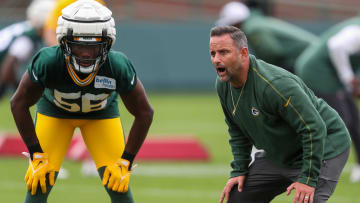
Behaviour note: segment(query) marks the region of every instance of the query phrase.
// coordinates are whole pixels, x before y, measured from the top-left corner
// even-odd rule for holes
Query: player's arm
[[[46,182],[46,174],[49,174],[49,179],[48,179],[50,186],[54,185],[55,175],[55,171],[51,169],[48,161],[48,157],[47,153],[43,153],[43,151],[41,147],[35,131],[35,127],[33,123],[29,108],[35,104],[38,101],[42,94],[44,89],[40,86],[34,83],[30,77],[28,71],[26,71],[21,80],[19,86],[14,95],[11,99],[11,109],[16,124],[20,134],[28,149],[30,153],[29,157],[30,159],[29,163],[29,167],[26,173],[25,178],[26,186],[27,190],[31,191],[32,196],[36,194],[39,185],[40,185],[42,193],[46,193],[47,189]]]
[[[20,134],[28,149],[31,155],[36,152],[42,152],[42,150],[38,140],[35,132],[35,128],[30,112],[30,107],[34,105],[38,101],[42,94],[44,89],[40,86],[34,83],[30,77],[28,71],[26,71],[21,80],[18,88],[15,93],[11,99],[11,109],[15,122]]]
[[[350,60],[350,56],[360,51],[360,26],[351,25],[346,27],[338,33],[329,39],[327,43],[329,55],[330,59],[334,66],[339,78],[344,85],[347,91],[352,92],[356,96],[360,95],[359,83],[358,79],[352,69]]]
[[[154,112],[148,100],[143,86],[140,80],[137,78],[137,84],[133,90],[125,94],[121,94],[121,97],[126,108],[135,118],[132,125],[125,148],[125,153],[135,156],[138,152],[147,135],[149,129],[152,122]]]
[[[139,79],[137,79],[136,85],[132,91],[120,95],[127,109],[135,118],[131,128],[125,148],[121,158],[114,165],[110,165],[106,167],[103,177],[102,183],[110,189],[114,191],[121,192],[126,192],[128,189],[130,174],[132,163],[136,155],[144,141],[147,134],[150,126],[152,122],[153,114],[153,110],[147,99],[144,88]]]

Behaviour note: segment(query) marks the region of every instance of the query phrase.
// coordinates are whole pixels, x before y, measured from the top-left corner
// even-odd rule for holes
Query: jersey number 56
[[[59,91],[55,89],[54,92],[54,103],[59,107],[67,111],[72,112],[77,112],[81,111],[85,113],[89,113],[87,112],[102,110],[106,106],[108,94],[104,94],[106,93],[96,95],[88,93],[81,95],[81,92],[70,93],[66,93],[60,92]],[[69,100],[78,100],[81,99],[81,108],[78,103],[72,102],[74,103],[69,103]]]

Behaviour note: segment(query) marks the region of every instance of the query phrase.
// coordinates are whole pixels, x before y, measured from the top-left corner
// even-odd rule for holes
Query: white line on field
[[[137,168],[134,169],[133,173],[134,175],[149,176],[159,176],[163,177],[176,176],[194,176],[198,177],[221,176],[228,176],[231,170],[229,166],[223,165],[167,165],[151,165],[139,164]]]
[[[199,177],[222,176],[226,177],[229,176],[231,170],[230,166],[222,165],[205,165],[207,164],[199,165],[169,165],[148,165],[140,163],[134,170],[132,174],[141,176],[160,177],[170,177],[172,176],[177,177],[181,176],[185,177]],[[355,165],[351,163],[346,165],[342,173],[351,173],[352,168]]]

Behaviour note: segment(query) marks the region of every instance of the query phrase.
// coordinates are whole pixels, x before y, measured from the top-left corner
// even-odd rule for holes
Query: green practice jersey
[[[346,21],[336,25],[324,33],[320,38],[319,42],[314,44],[305,50],[303,54],[299,58],[296,63],[295,68],[296,74],[300,76],[307,85],[312,89],[317,92],[326,93],[335,93],[336,91],[345,89],[344,85],[341,81],[331,60],[329,55],[328,42],[330,38],[336,34],[341,30],[346,27],[350,25],[360,25],[360,17],[355,17]],[[360,70],[360,53],[349,55],[350,59],[351,67],[355,73]]]
[[[45,115],[61,118],[88,119],[98,119],[119,117],[118,100],[118,95],[132,91],[136,84],[137,78],[136,73],[132,64],[124,54],[111,50],[109,53],[105,62],[100,68],[94,79],[88,86],[82,87],[75,84],[69,74],[67,69],[63,52],[58,45],[53,47],[43,48],[33,59],[32,63],[28,67],[28,71],[33,81],[45,89],[43,94],[37,104],[37,111]]]
[[[249,17],[244,23],[242,28],[248,39],[249,47],[253,53],[257,57],[269,63],[285,68],[293,68],[297,57],[312,43],[317,41],[318,37],[307,31],[291,24],[271,17],[264,16],[254,11],[253,11]]]
[[[330,107],[321,99],[316,97],[310,89],[296,76],[278,67],[257,59],[251,55],[248,77],[237,107],[234,103],[238,100],[241,90],[231,86],[229,81],[223,82],[218,79],[216,83],[217,90],[229,129],[231,147],[234,158],[232,165],[231,177],[247,174],[252,144],[259,149],[264,149],[266,153],[266,158],[276,164],[283,167],[302,168],[298,180],[300,182],[315,187],[321,166],[321,161],[335,157],[350,147],[350,137],[345,125],[335,110]],[[235,115],[231,114],[236,107]]]

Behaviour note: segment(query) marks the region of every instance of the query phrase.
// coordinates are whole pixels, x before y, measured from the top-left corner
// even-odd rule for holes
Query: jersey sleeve
[[[301,136],[303,155],[302,159],[303,161],[302,168],[297,181],[311,186],[316,187],[318,177],[320,172],[321,162],[323,158],[324,147],[326,135],[326,125],[316,107],[312,97],[307,93],[302,83],[294,78],[284,77],[271,82],[274,85],[270,85],[265,89],[264,96],[264,101],[269,102],[264,104],[268,110],[275,114],[279,115],[286,122],[295,130],[297,136]]]
[[[43,87],[47,87],[48,83],[48,79],[47,79],[49,68],[46,67],[50,66],[47,59],[52,58],[46,53],[45,49],[41,49],[33,58],[31,62],[28,66],[27,69],[32,81],[39,85]]]
[[[134,67],[131,61],[123,54],[119,52],[116,52],[111,54],[111,65],[113,69],[116,76],[117,84],[116,89],[119,94],[121,94],[129,92],[133,90],[137,83],[137,75]]]
[[[225,89],[224,84],[221,84],[218,78],[216,82],[216,87],[220,101],[225,117],[225,121],[228,127],[228,131],[230,136],[229,142],[231,149],[232,154],[234,159],[231,163],[232,170],[230,173],[230,178],[248,174],[248,167],[251,161],[251,153],[252,145],[250,141],[242,132],[232,120],[230,113],[227,109],[225,103],[225,97],[224,99]]]

